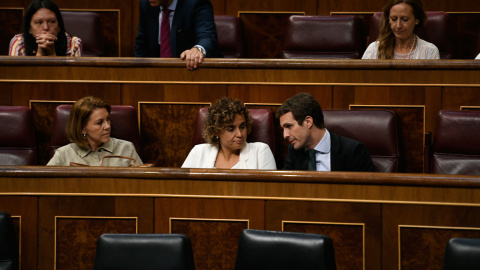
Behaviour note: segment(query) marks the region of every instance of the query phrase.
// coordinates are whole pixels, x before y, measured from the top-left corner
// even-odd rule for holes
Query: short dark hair
[[[318,102],[313,96],[308,93],[303,92],[296,95],[290,98],[283,104],[279,107],[276,113],[276,117],[279,118],[286,113],[291,112],[296,121],[302,126],[304,120],[307,116],[311,116],[313,119],[314,125],[319,128],[325,128],[324,121],[324,117],[322,109]]]
[[[31,56],[36,55],[32,52],[37,51],[38,46],[35,38],[30,32],[30,25],[32,18],[37,11],[42,8],[48,9],[55,13],[59,28],[59,32],[57,36],[57,40],[55,43],[55,50],[57,56],[65,56],[67,49],[67,39],[65,33],[66,32],[62,16],[60,11],[57,5],[53,1],[49,0],[33,0],[29,5],[26,11],[23,23],[23,33],[25,45],[25,52],[27,56]]]

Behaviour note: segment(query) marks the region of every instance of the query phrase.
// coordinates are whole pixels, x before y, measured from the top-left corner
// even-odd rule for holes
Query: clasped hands
[[[55,35],[47,33],[42,33],[44,34],[39,34],[35,36],[38,47],[36,54],[38,56],[54,56],[56,55],[55,48],[55,42],[57,41],[57,37]]]

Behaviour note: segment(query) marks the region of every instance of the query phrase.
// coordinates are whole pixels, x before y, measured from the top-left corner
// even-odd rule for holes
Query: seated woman
[[[208,111],[203,130],[203,137],[207,143],[196,145],[191,151],[182,166],[182,168],[221,168],[244,169],[254,169],[275,170],[276,168],[274,157],[268,145],[260,142],[246,143],[247,135],[251,130],[253,122],[248,111],[242,102],[229,98],[224,98],[216,102]]]
[[[72,56],[74,57],[81,56],[82,50],[81,39],[77,37],[68,35],[65,30],[63,19],[59,9],[56,4],[49,0],[35,0],[28,6],[23,23],[23,34],[18,34],[13,37],[10,43],[9,52],[9,56]]]
[[[415,28],[420,27],[426,23],[427,19],[421,0],[390,0],[383,10],[383,16],[380,23],[380,31],[378,39],[369,45],[362,58],[363,59],[439,59],[439,49],[433,44],[423,40],[414,34]]]
[[[78,163],[93,166],[99,166],[102,158],[106,156],[117,155],[134,158],[136,165],[143,164],[134,147],[133,143],[126,141],[110,137],[111,128],[110,121],[110,116],[111,106],[101,99],[94,97],[86,97],[77,101],[73,106],[69,116],[66,130],[66,134],[71,143],[56,150],[54,155],[47,165],[56,166],[70,166],[70,162]],[[109,158],[104,160],[102,165],[107,166],[119,166],[128,167],[132,160],[120,158]]]

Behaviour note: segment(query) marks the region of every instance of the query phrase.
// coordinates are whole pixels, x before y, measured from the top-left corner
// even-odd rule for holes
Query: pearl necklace
[[[414,41],[410,50],[407,56],[407,58],[408,58],[412,59],[413,57],[411,54],[413,50],[413,49],[415,46],[417,40],[417,36],[415,34],[414,37]]]

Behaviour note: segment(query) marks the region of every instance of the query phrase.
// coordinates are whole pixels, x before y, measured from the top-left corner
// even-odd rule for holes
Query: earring
[[[218,136],[213,137],[217,140],[218,140]]]
[[[83,138],[86,139],[87,137],[86,133],[83,133]]]

